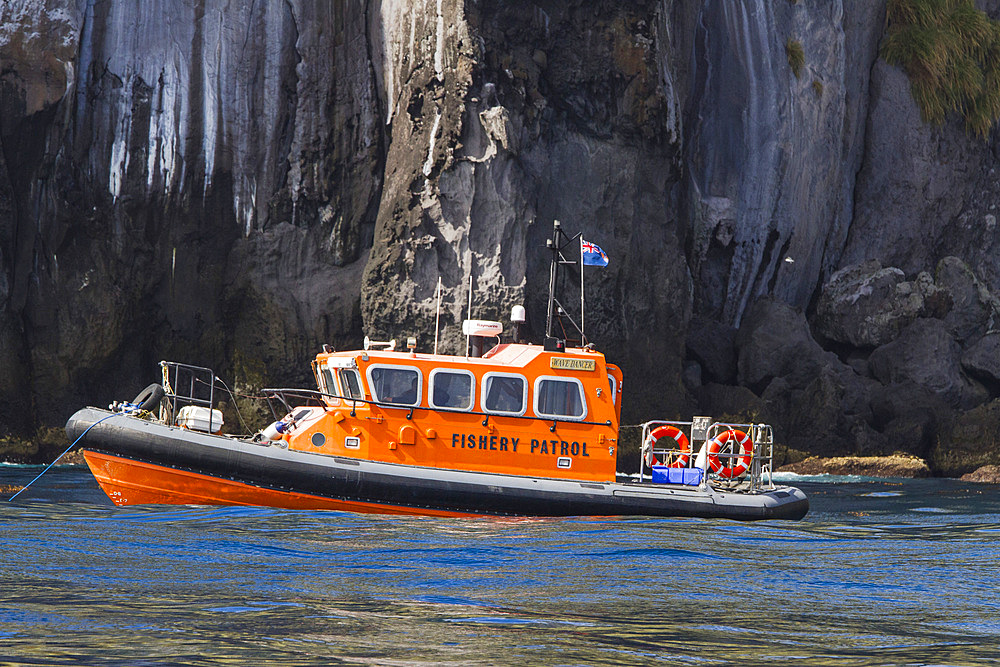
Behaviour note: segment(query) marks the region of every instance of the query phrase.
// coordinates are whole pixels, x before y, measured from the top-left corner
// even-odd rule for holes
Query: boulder
[[[973,472],[962,475],[961,481],[1000,484],[1000,465],[987,465],[979,468]]]
[[[933,468],[944,475],[955,477],[971,472],[985,465],[1000,465],[1000,399],[982,405],[959,416],[950,432],[942,435],[932,452],[930,461]]]
[[[697,362],[692,360],[688,360],[684,364],[681,377],[684,387],[690,391],[694,391],[703,385],[703,373],[701,365]]]
[[[824,366],[843,366],[834,353],[824,351],[813,338],[805,318],[800,310],[770,298],[766,298],[758,301],[749,311],[736,337],[738,356],[738,383],[758,392],[762,392],[775,377],[784,378],[792,388],[799,389],[807,386]]]
[[[745,387],[709,383],[696,391],[696,396],[699,408],[716,420],[738,423],[763,422],[769,421],[765,410],[766,406],[762,399]]]
[[[871,402],[873,427],[883,435],[885,451],[903,451],[926,457],[937,442],[940,433],[947,433],[953,423],[956,412],[939,396],[912,382],[904,382],[890,385],[877,385],[873,388]]]
[[[930,476],[930,468],[924,460],[915,457],[897,454],[888,456],[854,456],[829,458],[811,457],[800,462],[782,466],[778,471],[809,475],[827,474],[832,475],[857,475],[873,477],[888,477],[921,478]]]
[[[841,269],[834,274],[822,289],[813,320],[813,324],[818,334],[829,340],[858,347],[878,347],[895,339],[903,329],[919,317],[942,316],[948,311],[948,295],[934,284],[929,274],[921,272],[915,281],[906,281],[904,273],[898,268],[884,267],[875,259]]]
[[[738,377],[740,383],[760,393],[766,404],[765,418],[776,427],[776,438],[791,447],[817,453],[830,454],[855,452],[862,443],[865,448],[879,447],[879,436],[866,426],[871,418],[869,395],[876,382],[858,374],[835,355],[822,349],[812,336],[803,314],[789,305],[765,298],[750,310],[737,335]]]
[[[994,385],[1000,383],[1000,332],[989,332],[965,350],[961,357],[961,367],[972,376],[984,382]]]
[[[1000,301],[977,279],[972,270],[965,262],[955,257],[946,257],[937,264],[935,279],[937,286],[947,291],[951,298],[952,307],[944,319],[949,331],[960,343],[981,336],[992,327],[996,314],[1000,309]]]
[[[988,393],[982,385],[969,379],[961,369],[960,363],[961,349],[941,320],[920,318],[907,327],[897,339],[876,349],[869,358],[869,366],[873,376],[885,384],[912,382],[943,398],[950,406],[962,409],[969,409],[988,400]]]
[[[871,418],[869,395],[874,381],[860,377],[844,366],[831,365],[820,368],[814,378],[803,387],[796,388],[783,378],[774,378],[762,395],[767,405],[767,420],[776,427],[776,439],[792,448],[827,455],[866,451],[880,451],[884,449],[881,437],[868,424]]]

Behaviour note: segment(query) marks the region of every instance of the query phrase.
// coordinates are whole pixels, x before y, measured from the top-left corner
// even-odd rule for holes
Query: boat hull
[[[327,509],[360,512],[420,514],[439,516],[600,516],[633,515],[726,518],[740,520],[771,519],[800,519],[808,510],[808,498],[799,490],[788,486],[757,494],[723,493],[709,489],[656,484],[586,482],[434,468],[378,462],[292,451],[277,445],[202,433],[88,407],[71,416],[66,429],[72,439],[80,437],[86,460],[102,488],[116,504],[212,504],[257,505],[299,509]]]
[[[125,458],[97,451],[84,450],[84,459],[103,490],[117,505],[158,504],[212,505],[248,505],[311,510],[315,509],[388,514],[414,514],[414,508],[337,499],[269,488]],[[427,510],[423,514],[435,516],[477,516],[469,513]]]

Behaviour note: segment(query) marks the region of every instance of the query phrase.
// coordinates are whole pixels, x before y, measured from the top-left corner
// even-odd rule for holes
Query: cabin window
[[[483,379],[482,402],[484,411],[492,413],[523,415],[526,410],[527,400],[527,381],[523,376],[503,373],[487,373]]]
[[[336,395],[337,391],[333,374],[327,367],[321,367],[320,374],[320,384],[319,388],[321,392],[325,394]],[[338,402],[337,399],[329,399]]]
[[[613,404],[616,404],[617,398],[617,384],[616,380],[614,376],[608,373],[609,386],[610,385],[611,396]]]
[[[370,385],[374,399],[379,402],[402,406],[414,406],[420,403],[421,395],[421,375],[418,369],[411,367],[387,366],[370,366],[367,372]]]
[[[543,417],[581,419],[586,415],[586,407],[583,386],[579,379],[573,378],[551,377],[541,377],[536,380],[535,387],[535,399],[534,410],[537,415]]]
[[[475,393],[475,378],[471,372],[462,370],[442,369],[434,369],[430,375],[430,406],[437,408],[444,408],[460,410],[471,410],[473,406]]]
[[[348,398],[363,399],[364,395],[361,386],[360,375],[357,370],[343,368],[338,370],[338,376],[341,388],[341,395]]]

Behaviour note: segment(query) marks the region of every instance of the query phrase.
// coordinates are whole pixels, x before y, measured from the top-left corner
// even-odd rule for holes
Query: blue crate
[[[667,466],[652,466],[652,480],[654,483],[686,485],[691,486],[696,486],[701,483],[703,471],[699,468],[675,468]]]

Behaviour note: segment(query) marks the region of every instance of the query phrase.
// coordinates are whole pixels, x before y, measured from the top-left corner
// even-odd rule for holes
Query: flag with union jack
[[[582,260],[584,265],[604,267],[608,266],[609,260],[607,255],[600,247],[593,243],[586,241],[581,237]]]

